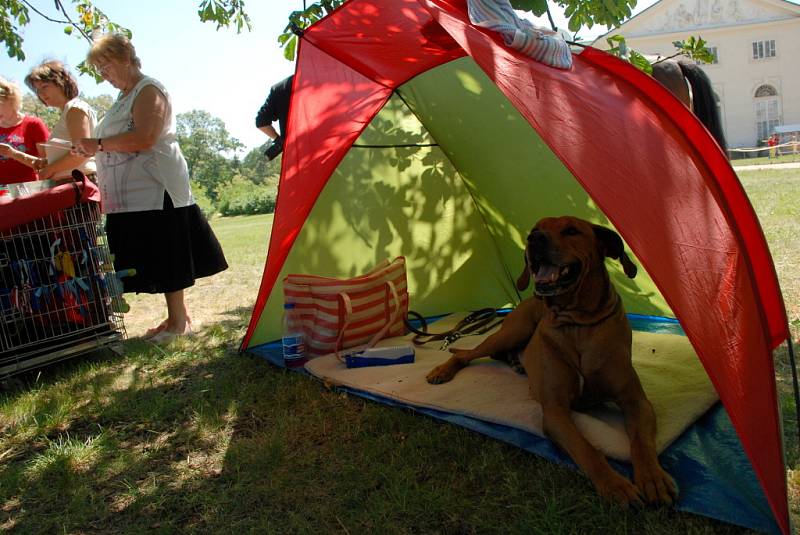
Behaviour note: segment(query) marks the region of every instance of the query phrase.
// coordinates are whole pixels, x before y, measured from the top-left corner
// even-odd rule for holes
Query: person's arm
[[[277,114],[273,104],[274,100],[274,91],[271,90],[264,103],[257,113],[255,121],[256,128],[266,134],[272,140],[276,139],[279,135],[271,123],[277,120]]]
[[[66,118],[66,125],[70,136],[70,140],[77,140],[88,138],[91,134],[91,125],[89,117],[83,110],[77,108],[73,108],[68,111]],[[72,153],[68,153],[54,162],[50,162],[39,171],[40,179],[48,179],[65,170],[71,170],[79,167],[89,158]]]
[[[264,126],[258,127],[258,129],[266,134],[270,139],[275,140],[279,135],[272,125],[268,125]]]
[[[38,144],[46,141],[49,137],[49,131],[43,121],[35,117],[26,124],[23,134],[24,142],[26,146],[35,147],[36,154],[29,154],[19,150],[7,143],[0,143],[0,156],[14,160],[22,164],[35,170],[38,170],[46,164],[44,157],[44,149]]]
[[[14,160],[22,164],[35,170],[39,169],[44,165],[45,159],[25,153],[16,149],[11,145],[4,143],[0,143],[0,156]]]
[[[98,151],[102,140],[102,151],[115,152],[142,152],[153,147],[161,134],[167,118],[168,106],[166,98],[160,90],[152,85],[148,85],[141,90],[133,105],[133,116],[134,130],[122,133],[100,140],[96,138],[83,138],[75,143],[75,152],[84,156],[94,156]]]

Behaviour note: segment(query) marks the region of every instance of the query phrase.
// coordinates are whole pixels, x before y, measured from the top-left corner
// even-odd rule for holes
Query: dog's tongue
[[[535,282],[541,284],[545,284],[552,283],[557,281],[559,277],[560,268],[558,266],[543,264],[541,264],[535,276]]]

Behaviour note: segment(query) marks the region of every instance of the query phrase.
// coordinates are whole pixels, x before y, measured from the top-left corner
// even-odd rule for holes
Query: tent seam
[[[758,306],[756,308],[761,320],[762,327],[761,329],[767,351],[770,356],[774,355],[774,351],[771,347],[771,342],[772,338],[764,305],[756,280],[754,269],[749,257],[744,254],[740,254],[748,274],[748,282],[754,298]],[[708,172],[708,165],[704,163],[703,167],[706,172],[701,173],[707,187],[712,190],[718,205],[723,212],[733,235],[734,235],[738,246],[740,250],[747,250],[744,237],[730,209],[729,203],[718,183],[707,180]],[[777,396],[777,381],[775,378],[775,371],[773,358],[768,359],[774,384],[774,395],[771,400],[772,404],[777,407],[779,403]],[[618,77],[638,92],[645,99],[652,104],[655,102],[651,95],[642,90],[637,86],[630,82],[627,78]],[[695,157],[695,161],[706,162],[696,145],[691,144],[691,149]],[[754,220],[758,223],[758,228],[762,238],[766,241],[763,235],[763,230],[748,199],[748,205],[754,216]],[[786,469],[785,462],[786,451],[784,437],[780,437],[781,452],[784,458],[784,470]],[[615,73],[604,65],[597,62],[592,61],[591,64],[615,75]],[[715,385],[719,382],[719,378],[714,374],[704,365],[704,367],[709,376],[713,376],[712,381]],[[787,497],[787,514],[788,512],[788,489],[785,477],[783,479],[784,493]],[[732,414],[725,408],[732,421],[741,422],[740,418],[736,414]],[[748,457],[752,462],[752,458],[749,452],[751,448],[747,447],[743,441],[742,448],[748,453]],[[741,193],[744,193],[740,180],[736,182]],[[664,296],[674,313],[674,309],[670,303],[668,298]],[[673,121],[676,127],[681,130],[680,125]],[[760,474],[756,470],[756,476],[761,480]],[[781,302],[785,308],[785,304],[781,295]],[[778,419],[779,427],[783,423]],[[775,273],[774,264],[771,270]],[[640,257],[640,262],[644,263]],[[780,289],[779,284],[776,288]],[[747,199],[746,193],[744,196]],[[590,47],[593,50],[597,50]]]
[[[517,298],[517,302],[522,301],[522,297],[516,286],[515,280],[509,268],[503,259],[502,253],[493,234],[489,230],[487,219],[480,205],[477,201],[473,190],[466,181],[462,172],[448,155],[447,158],[456,170],[461,181],[469,194],[483,224],[486,229],[496,253],[497,258],[507,277],[511,287],[513,288]],[[400,98],[407,108],[427,130],[430,134],[430,129],[425,124],[423,120],[403,96],[398,88],[394,92]],[[441,153],[445,154],[444,149]]]
[[[277,276],[269,288],[269,292],[260,305],[257,319],[254,313],[251,313],[251,321],[248,326],[245,337],[240,345],[239,352],[244,353],[247,349],[266,305],[274,290],[277,282]],[[384,100],[383,104],[375,112],[363,125],[353,140],[357,140],[379,112],[386,104],[391,97],[393,90],[384,84],[372,81],[377,85],[391,90]],[[323,53],[332,59],[339,61],[337,58],[308,39],[300,39],[300,45],[302,46],[306,43]],[[275,234],[271,231],[267,252],[267,257],[262,278],[262,285],[269,263],[269,253],[272,248],[273,239],[275,239]],[[293,238],[283,259],[280,270],[283,266],[295,243],[299,231]],[[343,151],[341,156],[336,163],[331,174],[328,178],[328,181],[344,158],[352,145],[352,142],[347,150]],[[340,61],[341,64],[363,76],[369,78],[346,63]],[[324,188],[324,185],[317,194],[311,206],[315,205]],[[281,181],[284,174],[285,161],[282,157],[281,166]],[[278,195],[276,198],[276,206],[278,206],[279,199],[281,195],[281,189],[278,187]],[[261,296],[264,288],[259,286],[258,296]],[[252,312],[255,312],[259,304],[257,300]],[[299,65],[299,60],[295,66],[295,73]],[[291,102],[291,98],[289,110],[290,114],[292,109]],[[293,81],[293,89],[296,82],[296,77]],[[298,58],[300,50],[298,47]]]

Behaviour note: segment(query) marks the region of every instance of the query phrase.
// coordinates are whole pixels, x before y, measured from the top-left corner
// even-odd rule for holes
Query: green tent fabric
[[[385,258],[406,256],[412,309],[426,315],[491,306],[505,307],[521,300],[513,284],[523,266],[522,253],[526,234],[538,218],[568,213],[613,228],[572,175],[471,58],[462,58],[426,72],[399,88],[358,139],[329,180],[299,234],[283,268],[282,277],[289,273],[311,273],[340,278],[361,274]],[[616,263],[607,263],[629,313],[672,316],[669,308],[652,280],[642,268],[635,279],[627,278]],[[257,346],[280,337],[282,292],[272,292],[250,343]]]

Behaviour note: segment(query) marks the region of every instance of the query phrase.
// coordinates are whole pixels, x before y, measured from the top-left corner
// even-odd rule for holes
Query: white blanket
[[[307,362],[306,368],[310,373],[329,383],[368,392],[393,399],[412,406],[431,408],[517,428],[542,436],[542,407],[529,397],[527,377],[515,373],[508,365],[486,358],[476,360],[458,373],[452,381],[439,385],[430,385],[425,378],[430,369],[449,358],[449,352],[438,350],[440,342],[431,342],[431,348],[417,347],[415,363],[363,368],[348,369],[331,354]],[[650,333],[633,331],[633,361],[647,395],[654,407],[657,418],[656,446],[660,453],[690,425],[717,401],[717,394],[687,338],[679,335]],[[593,409],[587,413],[572,412],[576,424],[589,441],[609,457],[621,460],[630,460],[630,448],[621,412],[615,405],[607,404]],[[464,315],[454,315],[432,325],[431,332],[444,332]],[[461,338],[453,347],[473,347],[487,335]],[[383,340],[378,346],[398,345],[412,339],[410,335],[406,337]]]

